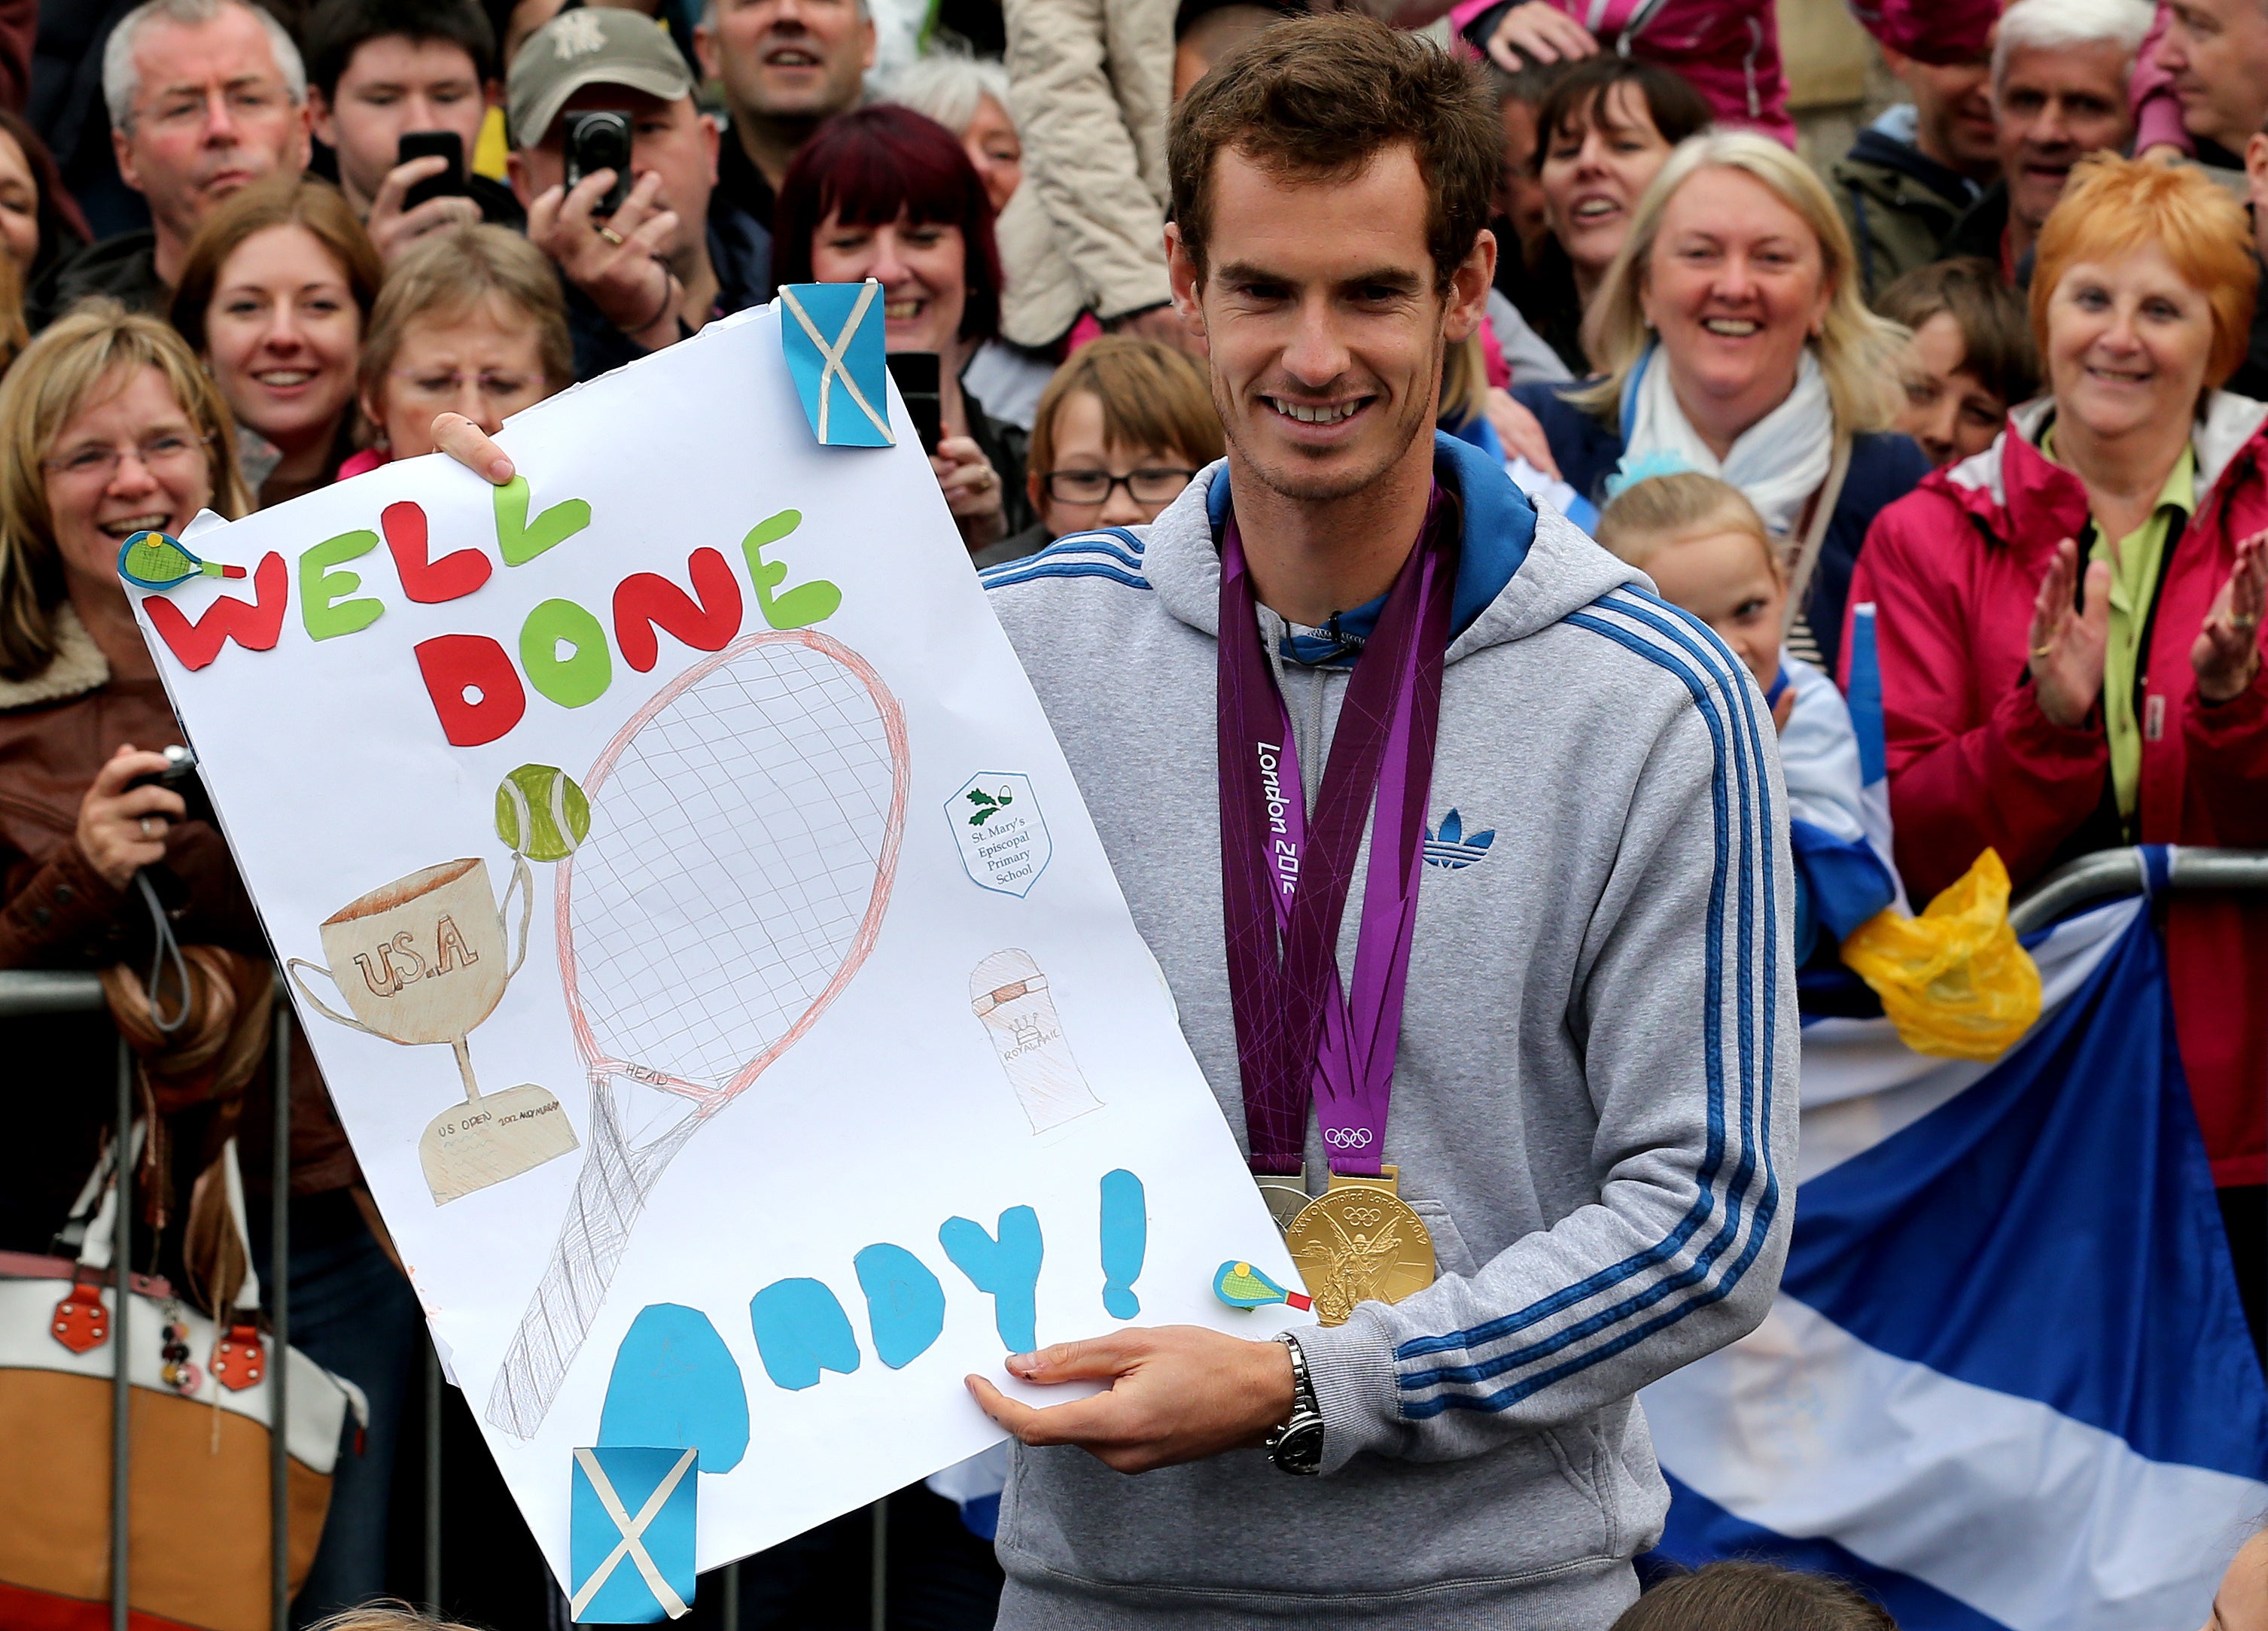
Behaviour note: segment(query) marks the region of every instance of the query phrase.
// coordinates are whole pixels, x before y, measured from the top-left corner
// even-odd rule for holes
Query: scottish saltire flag
[[[1928,1059],[1904,1048],[1887,1020],[1820,1019],[1804,1031],[1800,1183],[1792,1251],[1773,1311],[1756,1333],[1646,1390],[1643,1400],[1674,1500],[1660,1553],[1690,1566],[1724,1556],[1758,1556],[1853,1578],[1880,1597],[1908,1631],[2176,1631],[2203,1623],[2228,1557],[2268,1510],[2268,1392],[2250,1348],[2176,1045],[2161,946],[2143,901],[2129,900],[2068,920],[2032,947],[2046,987],[2042,1017],[2026,1040],[1995,1065]]]
[[[980,1539],[991,1542],[997,1535],[1000,1502],[1008,1478],[1009,1450],[1005,1441],[932,1475],[925,1482],[932,1491],[957,1503],[963,1524]]]

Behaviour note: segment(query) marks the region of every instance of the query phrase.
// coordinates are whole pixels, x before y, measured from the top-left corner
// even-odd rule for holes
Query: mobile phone
[[[465,195],[468,191],[461,137],[455,131],[409,131],[398,138],[396,166],[423,158],[442,157],[449,165],[442,173],[420,180],[407,189],[402,206],[406,212],[434,198]]]
[[[183,820],[217,825],[214,810],[196,769],[197,760],[194,751],[184,746],[170,746],[161,750],[168,763],[165,770],[139,775],[127,784],[127,790],[148,785],[160,785],[180,795],[185,804]]]
[[[634,180],[631,169],[632,134],[630,114],[622,111],[602,110],[568,114],[565,155],[565,187],[571,192],[584,178],[603,168],[615,172],[613,187],[592,207],[592,216],[604,217],[615,213],[627,200]]]
[[[942,436],[939,356],[938,353],[924,351],[899,351],[887,354],[886,364],[916,428],[924,452],[934,456]]]

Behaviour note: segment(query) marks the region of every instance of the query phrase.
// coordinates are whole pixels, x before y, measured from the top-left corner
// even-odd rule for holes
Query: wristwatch
[[[1273,1339],[1286,1347],[1292,1364],[1294,1385],[1294,1402],[1289,1419],[1271,1431],[1264,1444],[1272,1464],[1280,1471],[1294,1476],[1316,1476],[1321,1471],[1324,1428],[1301,1346],[1292,1333],[1281,1333]]]

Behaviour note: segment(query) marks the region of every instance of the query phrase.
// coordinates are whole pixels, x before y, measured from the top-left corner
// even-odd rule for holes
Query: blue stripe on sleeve
[[[1076,559],[1051,561],[1042,556],[989,569],[981,577],[982,585],[988,591],[1048,578],[1100,577],[1130,588],[1146,591],[1152,588],[1146,578],[1105,562]]]
[[[1731,1292],[1761,1250],[1777,1210],[1778,1188],[1768,1142],[1772,1090],[1771,1041],[1777,1021],[1778,909],[1767,846],[1772,814],[1756,702],[1732,657],[1703,625],[1638,591],[1619,591],[1598,604],[1653,636],[1584,613],[1566,620],[1622,644],[1680,679],[1712,738],[1716,763],[1712,795],[1717,853],[1705,935],[1704,1041],[1708,1131],[1697,1199],[1686,1216],[1655,1245],[1525,1309],[1469,1330],[1404,1342],[1396,1351],[1398,1362],[1485,1347],[1669,1262],[1715,1213],[1726,1145],[1722,1035],[1724,929],[1727,915],[1735,922],[1741,1153],[1727,1185],[1724,1221],[1693,1263],[1550,1337],[1471,1364],[1438,1366],[1402,1377],[1404,1392],[1488,1380],[1598,1336],[1686,1288],[1704,1283],[1704,1292],[1544,1371],[1486,1394],[1445,1392],[1405,1402],[1403,1415],[1417,1420],[1448,1408],[1497,1410],[1619,1352]],[[1749,1238],[1712,1288],[1705,1285],[1712,1267],[1740,1238],[1745,1223]],[[1758,1133],[1764,1137],[1762,1194],[1749,1215],[1742,1202],[1756,1181]],[[1727,898],[1736,813],[1741,867],[1734,900]],[[1719,709],[1719,695],[1738,700],[1733,730]],[[1760,1016],[1755,989],[1759,969],[1763,985]]]

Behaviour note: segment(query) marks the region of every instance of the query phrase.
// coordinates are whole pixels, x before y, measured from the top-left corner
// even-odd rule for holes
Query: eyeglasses
[[[495,403],[519,400],[544,383],[540,378],[484,371],[475,376],[453,371],[446,374],[397,369],[390,371],[394,378],[403,381],[411,397],[444,405],[460,400],[467,385],[474,386],[483,399]]]
[[[166,431],[130,449],[106,444],[91,444],[79,446],[59,457],[42,461],[42,469],[73,481],[107,487],[114,477],[123,459],[131,452],[152,475],[182,470],[194,459],[202,462],[213,437]]]
[[[156,99],[155,105],[135,110],[138,120],[166,132],[186,130],[202,124],[210,118],[213,94],[210,90],[185,89]],[[288,88],[281,83],[257,79],[232,84],[218,92],[232,117],[256,121],[269,116],[291,104]]]
[[[1091,469],[1056,470],[1043,475],[1044,490],[1052,501],[1071,505],[1098,506],[1106,503],[1115,489],[1123,485],[1134,503],[1148,505],[1167,503],[1179,496],[1197,473],[1188,468],[1143,468],[1122,476]]]

